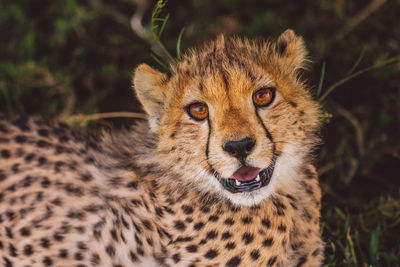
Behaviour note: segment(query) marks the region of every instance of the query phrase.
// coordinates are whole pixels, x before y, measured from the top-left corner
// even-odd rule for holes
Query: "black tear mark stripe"
[[[276,147],[275,142],[274,142],[271,134],[268,130],[266,126],[264,124],[260,116],[258,111],[260,110],[257,108],[255,108],[255,112],[257,117],[259,121],[259,122],[264,129],[266,133],[267,138],[272,142],[273,146],[273,155],[275,155],[275,151]]]
[[[206,148],[206,158],[207,162],[209,165],[211,169],[210,170],[210,171],[213,170],[213,169],[210,163],[209,162],[209,147],[211,131],[212,127],[211,129],[211,123],[208,115],[207,120],[208,128],[208,132]]]

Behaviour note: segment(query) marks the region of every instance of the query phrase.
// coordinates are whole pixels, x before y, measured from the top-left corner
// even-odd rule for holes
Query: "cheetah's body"
[[[141,91],[138,95],[150,117],[150,130],[146,123],[136,125],[131,132],[108,134],[99,139],[60,123],[45,123],[40,120],[0,119],[0,259],[5,266],[234,266],[320,266],[323,255],[323,247],[320,237],[319,223],[320,191],[314,168],[306,161],[316,127],[308,125],[304,117],[284,129],[290,136],[273,128],[274,119],[260,113],[261,121],[271,119],[270,135],[286,137],[288,142],[276,142],[276,166],[270,185],[252,192],[218,194],[218,190],[224,190],[214,177],[197,170],[202,165],[206,169],[213,165],[216,171],[225,172],[218,164],[211,131],[208,132],[207,145],[202,135],[207,127],[207,122],[192,122],[182,114],[174,118],[174,110],[165,106],[161,109],[172,114],[166,118],[153,110],[159,101],[148,103],[142,97],[152,98],[151,93]],[[307,109],[308,97],[303,95],[297,103],[290,103],[289,119],[312,114],[315,110]],[[147,73],[155,80],[158,73],[143,66],[136,74],[135,87],[155,86],[140,78]],[[283,90],[270,109],[276,116],[285,97]],[[175,75],[194,75],[187,72],[188,59],[175,70]],[[203,164],[205,160],[195,161],[200,154],[204,157],[205,148],[215,164]],[[289,54],[294,36],[290,31],[284,37]],[[214,122],[210,104],[209,130]],[[294,139],[306,153],[298,153]],[[189,139],[202,148],[197,150]],[[284,81],[276,81],[278,87],[285,82]],[[264,157],[270,162],[271,153]],[[235,133],[243,131],[234,126]],[[168,83],[163,75],[162,84]],[[161,135],[164,131],[169,141]],[[240,115],[236,114],[234,118],[240,120]],[[216,41],[214,52],[219,48]],[[163,98],[170,99],[166,92]],[[200,179],[211,179],[208,183]],[[206,69],[204,76],[211,71]],[[174,84],[173,76],[169,83]],[[172,119],[173,126],[167,123]],[[192,167],[193,173],[187,171]]]

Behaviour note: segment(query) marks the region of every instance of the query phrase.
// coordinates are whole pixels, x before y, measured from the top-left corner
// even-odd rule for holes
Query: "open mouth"
[[[275,154],[270,164],[267,168],[261,170],[258,168],[247,166],[242,166],[234,173],[232,178],[222,178],[217,172],[213,172],[215,176],[225,189],[233,193],[250,192],[258,189],[268,185],[270,182],[274,169],[276,158]]]

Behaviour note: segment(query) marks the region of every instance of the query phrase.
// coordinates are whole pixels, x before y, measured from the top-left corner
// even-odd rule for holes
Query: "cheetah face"
[[[158,136],[157,155],[164,168],[178,174],[174,179],[180,179],[180,184],[183,188],[191,186],[206,194],[213,194],[228,199],[234,204],[251,206],[257,204],[282,188],[292,186],[296,171],[315,144],[315,132],[319,124],[319,106],[312,99],[302,82],[298,80],[297,70],[303,67],[305,52],[302,40],[289,29],[273,42],[252,42],[245,40],[219,38],[201,50],[187,54],[181,62],[172,67],[170,77],[144,65],[139,66],[135,74],[134,84],[137,95],[149,117],[150,128]]]

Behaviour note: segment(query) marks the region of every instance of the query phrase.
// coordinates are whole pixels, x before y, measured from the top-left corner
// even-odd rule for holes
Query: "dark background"
[[[139,4],[147,0],[1,0],[0,6],[0,112],[9,114],[40,115],[62,119],[71,124],[80,124],[97,129],[130,125],[135,119],[106,119],[81,123],[76,114],[94,114],[117,111],[142,112],[130,87],[134,67],[143,62],[162,69],[150,56],[150,43],[131,30],[130,19]],[[400,174],[400,63],[396,62],[364,73],[338,87],[322,102],[330,119],[321,132],[324,142],[316,159],[323,191],[322,224],[323,238],[326,243],[326,266],[399,266],[400,250]],[[180,30],[185,27],[182,43],[183,51],[223,33],[252,37],[277,36],[287,28],[292,28],[305,39],[313,65],[311,71],[305,75],[316,97],[323,63],[327,64],[322,94],[332,85],[355,72],[400,55],[400,0],[368,0],[351,1],[337,0],[306,1],[254,0],[190,0],[184,1],[170,0],[163,11],[162,16],[171,15],[161,39],[173,55]],[[149,25],[152,6],[156,3],[150,0],[143,21],[144,28]],[[362,59],[353,72],[352,68],[362,55]]]

